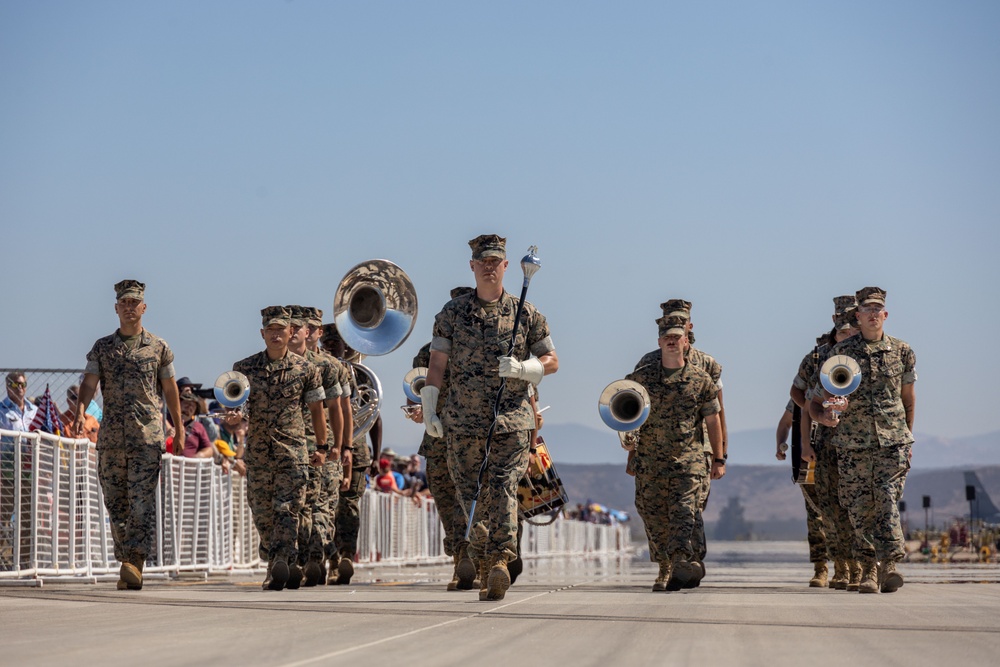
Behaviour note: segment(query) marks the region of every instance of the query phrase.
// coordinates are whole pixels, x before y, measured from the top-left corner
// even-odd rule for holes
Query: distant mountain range
[[[735,496],[744,510],[744,518],[753,525],[753,537],[761,539],[804,539],[806,534],[804,503],[799,488],[791,482],[791,464],[774,460],[775,434],[771,428],[730,433],[729,470],[725,479],[713,484],[711,498],[706,513],[710,537],[712,524],[718,520],[720,510]],[[923,527],[922,495],[932,496],[932,506],[927,518],[940,527],[954,517],[969,516],[969,504],[965,500],[964,470],[975,470],[998,508],[1000,502],[1000,436],[1000,431],[981,435],[947,439],[917,433],[912,468],[908,476],[903,499],[907,504],[907,517],[912,527]],[[635,511],[633,479],[624,473],[626,453],[620,446],[617,435],[609,429],[596,429],[576,424],[547,424],[542,432],[558,472],[566,485],[572,506],[590,501],[628,512],[633,518],[633,537],[644,540],[644,531]],[[405,446],[397,451],[409,451]]]
[[[731,465],[725,479],[713,483],[711,497],[705,515],[709,536],[722,508],[735,496],[744,511],[744,517],[752,526],[752,535],[758,539],[804,539],[806,534],[804,502],[799,487],[792,483],[790,466],[782,464],[765,466]],[[964,470],[974,470],[996,505],[1000,506],[1000,465],[927,470],[914,469],[908,476],[903,498],[907,508],[905,516],[912,528],[921,528],[925,522],[921,496],[930,496],[932,507],[928,514],[929,523],[942,527],[956,517],[969,516],[969,504],[965,499]],[[625,473],[623,464],[576,464],[560,463],[556,460],[556,468],[567,489],[571,506],[591,502],[626,511],[633,517],[633,538],[644,539],[644,530],[635,510],[633,479]]]

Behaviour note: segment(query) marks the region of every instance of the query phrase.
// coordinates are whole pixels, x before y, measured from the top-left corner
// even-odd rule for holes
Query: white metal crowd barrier
[[[98,481],[96,448],[87,440],[68,439],[41,433],[21,433],[0,430],[0,581],[60,577],[90,577],[117,574],[119,563],[115,560],[109,520]],[[252,520],[243,477],[226,473],[210,459],[194,459],[164,455],[157,492],[156,540],[144,570],[145,574],[190,572],[207,574],[251,570],[260,567],[259,539]],[[357,559],[358,563],[422,563],[444,561],[443,533],[433,499],[423,499],[419,506],[411,498],[368,490],[361,499],[361,526]],[[524,558],[623,553],[629,549],[630,537],[627,525],[609,526],[559,519],[547,526],[526,525],[521,549]]]

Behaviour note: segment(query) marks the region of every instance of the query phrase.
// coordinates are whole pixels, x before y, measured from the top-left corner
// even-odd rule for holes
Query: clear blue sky
[[[549,319],[562,368],[539,387],[549,421],[602,427],[595,405],[601,390],[655,345],[658,304],[670,296],[691,299],[698,345],[722,362],[730,432],[773,426],[781,413],[792,376],[814,337],[830,327],[831,297],[873,284],[889,290],[888,331],[915,346],[919,374],[916,431],[948,437],[997,431],[997,288],[1000,284],[1000,4],[993,2],[279,2],[39,2],[0,2],[0,201],[6,297],[0,329],[0,367],[81,367],[93,340],[115,329],[113,284],[126,276],[147,282],[147,327],[174,347],[178,373],[208,383],[237,360],[261,349],[259,309],[270,304],[303,303],[330,311],[336,287],[348,267],[379,256],[401,265],[416,283],[421,309],[415,332],[398,352],[369,360],[386,388],[386,443],[412,452],[421,433],[400,415],[401,379],[452,287],[472,283],[467,239],[492,231],[507,237],[512,261],[536,243],[543,265],[528,296]],[[518,292],[521,272],[512,265],[506,287]],[[610,460],[621,458],[609,431]],[[571,442],[558,458],[572,462]]]

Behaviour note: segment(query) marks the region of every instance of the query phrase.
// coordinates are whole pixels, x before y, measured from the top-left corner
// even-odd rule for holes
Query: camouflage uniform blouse
[[[98,438],[98,449],[131,448],[138,444],[163,448],[162,403],[160,397],[160,381],[174,376],[174,355],[164,340],[143,329],[136,346],[130,350],[118,332],[97,340],[87,356],[86,372],[99,378],[103,401],[104,416]]]
[[[246,375],[250,384],[250,392],[247,404],[249,423],[246,448],[246,461],[261,464],[266,460],[278,465],[307,464],[306,432],[303,411],[309,403],[326,400],[319,368],[304,358],[288,352],[282,359],[270,361],[265,350],[233,364],[233,369]]]
[[[721,390],[723,386],[721,380],[722,367],[712,356],[694,347],[690,347],[685,354],[686,364],[690,364],[705,371],[713,381],[717,390]],[[662,366],[662,350],[658,349],[645,354],[636,366],[635,370],[647,365]],[[702,436],[703,444],[703,451],[708,454],[714,453],[708,435],[707,428],[704,428]]]
[[[307,349],[303,357],[315,365],[319,371],[325,397],[324,401],[339,397],[341,393],[339,378],[339,371],[332,357]],[[314,429],[312,423],[311,412],[307,404],[303,404],[302,412],[309,453],[316,451],[316,442]],[[324,419],[327,423],[328,435],[328,443],[332,445],[334,441],[328,412],[324,402]]]
[[[431,350],[447,354],[450,383],[441,416],[445,429],[453,433],[485,435],[493,419],[493,404],[502,379],[498,375],[498,357],[507,354],[519,299],[505,291],[495,306],[489,309],[484,308],[473,291],[450,300],[435,318]],[[496,433],[508,433],[523,430],[531,430],[534,426],[534,416],[528,400],[528,382],[507,377],[506,389],[501,402]],[[531,353],[539,357],[555,350],[547,322],[531,303],[526,302],[511,357],[524,361]]]
[[[702,441],[703,418],[720,412],[716,384],[706,372],[692,364],[688,364],[668,377],[659,359],[656,364],[649,364],[641,367],[625,377],[640,384],[647,390],[650,400],[650,414],[640,430],[639,443],[636,448],[636,456],[649,459],[679,461],[704,468],[704,457]]]
[[[914,440],[906,424],[905,413],[901,395],[902,386],[914,383],[917,378],[914,352],[906,342],[886,335],[879,341],[869,343],[859,334],[834,345],[830,355],[846,355],[856,360],[861,368],[862,380],[857,390],[850,395],[847,409],[841,414],[839,424],[833,432],[831,441],[834,446],[848,448],[873,448],[912,444]],[[822,386],[817,383],[812,390],[822,395]]]

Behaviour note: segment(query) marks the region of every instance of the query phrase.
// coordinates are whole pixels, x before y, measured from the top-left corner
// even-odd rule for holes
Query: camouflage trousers
[[[692,535],[692,546],[694,553],[694,559],[703,562],[707,554],[707,542],[703,514],[706,509],[711,487],[711,469],[714,458],[713,452],[705,452],[706,472],[699,490],[698,504],[695,521],[695,525]]]
[[[827,549],[830,557],[835,560],[853,560],[854,533],[846,507],[841,504],[839,493],[840,475],[838,465],[839,456],[838,449],[830,445],[824,445],[816,448],[817,459],[815,473],[816,502],[822,517]]]
[[[138,444],[129,448],[103,448],[98,451],[98,477],[109,517],[115,556],[119,562],[144,563],[150,553],[156,529],[156,488],[160,473],[161,453],[158,445]]]
[[[334,549],[333,544],[335,529],[336,508],[339,499],[340,485],[343,478],[343,470],[340,460],[326,462],[321,468],[311,467],[307,470],[308,478],[305,501],[299,519],[298,536],[300,553],[299,558],[300,564],[312,561],[320,562],[326,559],[329,553]]]
[[[804,484],[798,485],[804,497],[807,520],[807,537],[810,555],[810,562],[817,563],[825,563],[828,559],[828,535],[826,529],[826,523],[821,509],[820,496],[817,484]],[[815,475],[818,477],[818,470]]]
[[[335,548],[332,553],[328,553],[331,563],[336,564],[341,557],[353,560],[356,553],[360,528],[360,499],[366,487],[366,474],[367,466],[362,468],[354,467],[352,471],[350,484],[347,490],[340,492],[336,513],[334,542]]]
[[[306,488],[308,481],[308,464],[288,464],[277,466],[266,457],[252,459],[248,456],[246,460],[247,468],[247,494],[255,525],[260,538],[259,552],[261,559],[270,563],[276,560],[284,560],[290,564],[296,562],[297,556],[298,521],[306,498]]]
[[[458,553],[459,543],[464,540],[467,518],[458,500],[455,485],[448,466],[447,453],[447,442],[443,439],[432,438],[425,431],[418,453],[425,458],[428,487],[434,499],[439,519],[442,523],[444,534],[444,550],[447,555],[452,556]]]
[[[910,467],[908,457],[910,445],[858,449],[840,448],[838,466],[840,474],[839,496],[842,504],[846,506],[854,532],[854,548],[857,558],[863,561],[875,560],[897,562],[905,556],[904,541],[897,502],[901,495],[905,477]]]
[[[489,457],[476,507],[469,554],[474,559],[502,558],[508,563],[517,557],[517,534],[518,512],[517,485],[526,472],[529,458],[529,446],[530,430],[494,434],[491,443]],[[476,493],[478,476],[485,452],[485,438],[462,434],[446,433],[448,463],[461,509],[467,518]]]
[[[701,464],[690,466],[677,461],[661,462],[643,460],[641,456],[636,456],[635,501],[637,510],[644,523],[652,561],[660,563],[670,561],[676,556],[689,561],[696,556],[692,540],[696,525],[706,470]]]

